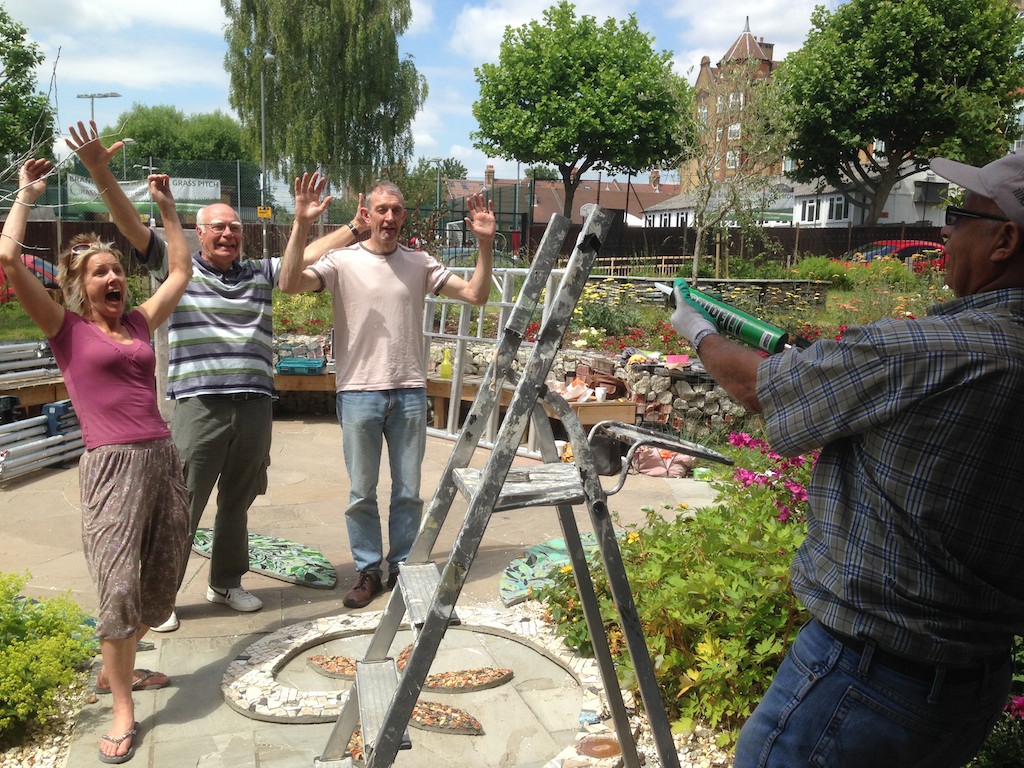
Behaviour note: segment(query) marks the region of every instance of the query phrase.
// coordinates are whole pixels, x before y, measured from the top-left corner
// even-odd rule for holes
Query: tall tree
[[[427,84],[410,59],[400,59],[397,40],[412,20],[409,0],[382,0],[368,4],[359,0],[309,0],[300,4],[285,0],[220,0],[229,20],[224,33],[229,47],[224,61],[231,78],[230,104],[237,110],[251,145],[260,148],[261,108],[265,100],[267,159],[287,176],[296,170],[321,169],[334,181],[362,190],[383,167],[397,165],[412,156],[411,122],[427,95]],[[261,100],[261,82],[266,98]]]
[[[927,166],[931,157],[940,155],[982,164],[1007,152],[1008,143],[1018,135],[1016,104],[1024,87],[1024,55],[1021,51],[1024,21],[1018,20],[1016,6],[1004,0],[852,0],[831,11],[819,6],[812,14],[810,31],[802,48],[785,59],[778,73],[785,105],[777,116],[790,134],[788,152],[799,165],[792,178],[808,183],[823,178],[845,194],[853,205],[866,209],[869,224],[878,220],[894,183]]]
[[[671,70],[670,52],[654,52],[652,38],[639,30],[634,14],[621,24],[612,18],[599,25],[593,16],[576,17],[574,5],[564,0],[545,11],[543,23],[534,21],[515,29],[506,26],[497,64],[484,64],[475,69],[481,97],[472,107],[480,129],[473,133],[474,146],[492,155],[528,164],[557,165],[565,190],[564,214],[570,216],[574,194],[582,176],[591,169],[613,173],[638,173],[675,162],[681,152],[675,130],[688,103],[689,86]]]
[[[55,116],[48,97],[37,90],[35,69],[45,58],[38,46],[26,39],[27,29],[13,20],[4,6],[0,4],[0,161],[0,168],[8,169],[2,175],[7,178],[12,168],[15,179],[23,158],[40,155],[52,158]]]

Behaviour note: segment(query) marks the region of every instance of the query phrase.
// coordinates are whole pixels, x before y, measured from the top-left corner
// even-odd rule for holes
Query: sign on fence
[[[219,179],[179,178],[171,177],[171,189],[179,213],[194,213],[207,205],[221,201],[221,183]],[[75,213],[90,212],[106,212],[107,210],[92,179],[84,176],[69,174],[67,180],[68,210]],[[141,214],[150,212],[153,205],[149,195],[147,180],[123,180],[118,182],[125,194]]]

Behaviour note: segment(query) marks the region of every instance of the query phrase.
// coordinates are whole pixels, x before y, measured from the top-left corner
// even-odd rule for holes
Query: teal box
[[[286,357],[280,359],[276,366],[276,372],[280,374],[299,375],[314,375],[324,373],[326,362],[326,358],[310,358]]]

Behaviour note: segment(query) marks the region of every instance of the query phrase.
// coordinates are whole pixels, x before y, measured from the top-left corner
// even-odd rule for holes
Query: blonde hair
[[[58,255],[58,281],[61,286],[65,308],[83,316],[85,302],[83,280],[86,264],[89,258],[98,253],[110,253],[123,264],[123,256],[112,242],[103,243],[95,233],[82,233],[71,238],[68,247]],[[130,307],[130,296],[125,295],[125,308]]]

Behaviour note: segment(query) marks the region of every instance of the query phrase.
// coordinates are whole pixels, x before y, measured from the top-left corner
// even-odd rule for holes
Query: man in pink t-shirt
[[[369,232],[368,239],[341,249],[339,233],[327,234],[310,247],[322,249],[323,257],[309,268],[301,268],[311,224],[328,207],[331,197],[320,199],[326,179],[306,173],[295,181],[296,215],[278,286],[287,293],[329,290],[333,297],[337,411],[342,430],[345,462],[350,481],[350,496],[346,514],[347,531],[358,578],[343,600],[346,607],[363,608],[383,589],[383,539],[376,493],[383,442],[387,442],[392,485],[388,522],[387,587],[394,587],[399,563],[407,557],[418,532],[423,505],[420,495],[420,479],[426,439],[427,407],[422,325],[425,295],[437,294],[481,306],[489,298],[496,224],[492,206],[482,194],[466,200],[470,213],[465,222],[479,242],[478,260],[471,278],[465,281],[427,253],[401,245],[400,234],[406,218],[403,194],[394,184],[385,181],[373,187],[357,218],[364,226],[339,230]]]

